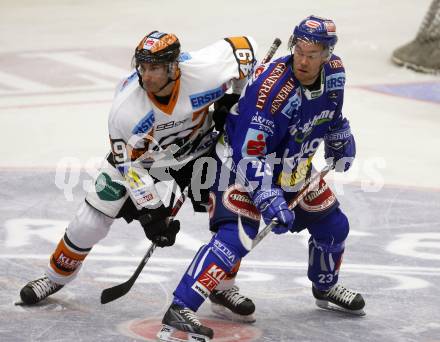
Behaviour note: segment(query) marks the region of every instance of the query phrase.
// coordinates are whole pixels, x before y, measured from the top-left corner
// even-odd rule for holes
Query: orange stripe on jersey
[[[235,49],[250,49],[252,48],[249,42],[246,37],[240,36],[238,37],[228,37],[224,39],[229,42]]]
[[[88,254],[88,252],[75,252],[65,244],[64,239],[61,239],[55,251],[52,255],[50,259],[50,265],[53,270],[58,274],[64,276],[68,276],[72,274],[82,263],[82,262]]]
[[[231,46],[238,64],[239,78],[240,80],[248,76],[252,71],[252,69],[255,59],[254,51],[252,46],[246,37],[243,36],[239,37],[229,37],[225,39]]]
[[[203,115],[203,117],[201,118],[199,123],[195,126],[194,127],[192,131],[189,135],[189,137],[193,136],[199,129],[201,127],[202,127],[208,115],[209,110],[208,108],[204,108],[200,110],[193,113],[192,120],[193,121],[195,121],[201,116],[199,115]]]
[[[143,147],[133,147],[132,145],[128,144],[126,145],[126,149],[128,158],[127,160],[136,161],[139,157],[143,156],[145,159],[149,158],[148,153],[149,144],[153,141],[154,143],[154,129],[153,127],[142,139],[142,141],[144,145]]]
[[[178,78],[175,82],[168,104],[163,104],[157,101],[155,97],[152,93],[148,92],[147,93],[149,98],[155,106],[161,110],[163,112],[168,115],[172,115],[172,113],[175,107],[179,95],[180,85],[180,78]]]

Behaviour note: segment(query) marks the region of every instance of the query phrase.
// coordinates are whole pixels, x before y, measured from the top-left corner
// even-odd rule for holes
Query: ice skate
[[[180,306],[176,304],[172,304],[166,313],[162,321],[162,327],[157,335],[158,341],[173,342],[187,341],[192,342],[208,342],[212,339],[214,334],[212,329],[202,325],[193,311],[188,308]]]
[[[255,310],[255,306],[252,300],[240,294],[238,286],[234,286],[231,288],[226,290],[220,291],[213,290],[209,297],[211,301],[211,308],[213,312],[221,316],[231,320],[236,321],[252,323],[256,321],[254,314]]]
[[[323,309],[335,311],[343,312],[355,315],[362,316],[366,314],[363,309],[365,305],[365,302],[361,294],[354,291],[350,290],[339,284],[337,284],[327,291],[321,291],[312,286],[312,291],[313,295],[316,299],[316,305]]]
[[[43,277],[30,282],[23,287],[20,292],[20,296],[22,301],[20,304],[28,305],[32,305],[37,303],[60,290],[64,286],[56,283],[52,281],[46,276]]]

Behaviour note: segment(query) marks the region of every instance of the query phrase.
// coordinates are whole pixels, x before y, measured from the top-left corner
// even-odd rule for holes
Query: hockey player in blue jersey
[[[339,284],[338,276],[349,228],[349,223],[334,194],[322,178],[318,187],[309,192],[293,211],[287,207],[312,171],[312,158],[323,141],[326,161],[338,171],[343,172],[349,169],[355,156],[355,143],[348,120],[342,115],[345,75],[342,60],[332,53],[337,40],[335,23],[331,20],[310,16],[297,25],[289,42],[291,54],[258,67],[244,90],[238,103],[232,107],[226,119],[225,132],[216,146],[217,175],[210,194],[210,226],[216,233],[208,243],[200,248],[175,291],[173,302],[163,318],[163,326],[157,337],[163,341],[172,341],[174,330],[187,331],[189,341],[207,341],[214,336],[211,328],[201,325],[195,313],[206,298],[211,297],[217,285],[240,261],[249,252],[239,239],[238,224],[252,238],[256,236],[261,216],[266,225],[276,218],[277,224],[273,229],[274,233],[298,232],[307,228],[310,234],[308,276],[312,284],[312,293],[320,307],[345,311],[354,314],[362,314],[365,303],[362,295]]]

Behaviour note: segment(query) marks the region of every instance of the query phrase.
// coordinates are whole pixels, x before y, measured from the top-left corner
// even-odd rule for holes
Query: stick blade
[[[131,284],[125,283],[123,283],[110,288],[104,289],[101,294],[101,304],[105,304],[115,300],[123,296],[130,290],[131,286]]]

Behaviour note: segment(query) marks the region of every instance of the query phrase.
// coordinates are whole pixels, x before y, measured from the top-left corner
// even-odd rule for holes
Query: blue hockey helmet
[[[329,50],[329,56],[333,51],[334,47],[336,44],[338,39],[336,33],[336,26],[332,19],[328,19],[322,18],[317,16],[311,15],[305,19],[300,22],[300,24],[295,27],[292,35],[289,42],[289,48],[293,48],[298,40],[303,41],[309,42],[315,44],[322,44],[325,48]]]

